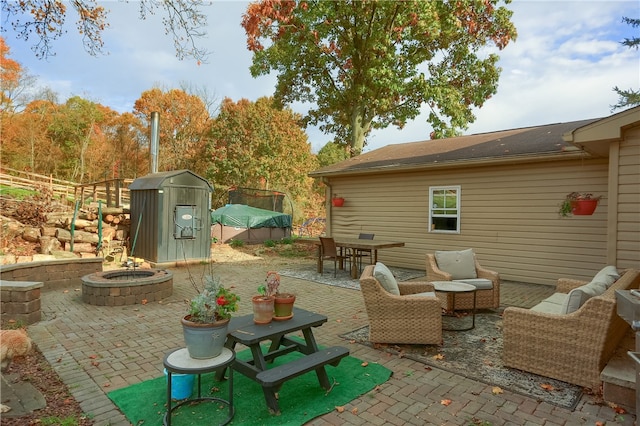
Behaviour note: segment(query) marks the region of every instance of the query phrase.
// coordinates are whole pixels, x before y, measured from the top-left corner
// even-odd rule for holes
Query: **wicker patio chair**
[[[505,308],[503,315],[503,359],[506,366],[596,390],[601,386],[600,374],[616,349],[620,341],[631,327],[617,315],[615,291],[640,287],[640,270],[629,269],[601,295],[589,298],[580,308],[570,314],[555,314],[515,307]],[[586,284],[586,282],[568,279],[559,279],[556,290],[560,293],[568,293],[572,289]]]
[[[440,302],[433,292],[433,286],[426,282],[401,282],[397,283],[399,295],[392,294],[384,288],[374,275],[375,265],[367,265],[360,278],[360,285],[369,321],[369,342],[376,343],[416,344],[442,344],[442,314]]]
[[[471,279],[454,279],[451,273],[443,271],[438,265],[434,254],[426,254],[426,277],[429,282],[438,281],[458,281],[470,284],[474,284],[474,279],[482,279],[491,281],[491,288],[487,289],[478,288],[476,295],[476,309],[497,309],[500,305],[500,279],[498,273],[484,268],[480,265],[474,252],[473,257],[475,268],[476,277],[468,277]],[[473,294],[458,294],[455,300],[457,306],[453,306],[453,300],[450,294],[436,293],[442,303],[442,307],[447,310],[458,310],[471,309],[473,306]]]

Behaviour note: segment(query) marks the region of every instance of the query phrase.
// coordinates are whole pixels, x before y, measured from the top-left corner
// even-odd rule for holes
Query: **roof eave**
[[[466,159],[443,162],[434,162],[417,164],[405,165],[392,164],[378,167],[369,167],[351,170],[342,170],[323,172],[312,172],[307,175],[314,178],[363,175],[387,173],[403,173],[435,169],[448,169],[464,167],[480,167],[489,165],[518,164],[545,161],[559,161],[577,159],[583,159],[585,155],[590,156],[588,153],[577,149],[560,153],[556,152],[532,155],[518,155],[505,158],[488,158],[464,160]]]

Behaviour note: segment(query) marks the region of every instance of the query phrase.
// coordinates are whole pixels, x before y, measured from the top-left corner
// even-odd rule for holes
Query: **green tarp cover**
[[[252,207],[246,205],[236,204],[232,204],[217,209],[211,213],[212,224],[220,223],[221,225],[242,228],[263,228],[267,227],[280,228],[291,228],[292,220],[290,215]]]

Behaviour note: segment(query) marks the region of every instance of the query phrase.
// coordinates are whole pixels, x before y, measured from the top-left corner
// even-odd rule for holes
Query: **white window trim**
[[[428,232],[433,233],[456,234],[460,234],[460,226],[461,204],[461,186],[437,186],[429,187],[429,200],[428,223]],[[456,190],[456,200],[457,210],[455,215],[438,215],[441,217],[456,217],[456,230],[439,230],[433,229],[433,213],[434,207],[433,200],[433,195],[434,191],[440,191],[443,190]]]

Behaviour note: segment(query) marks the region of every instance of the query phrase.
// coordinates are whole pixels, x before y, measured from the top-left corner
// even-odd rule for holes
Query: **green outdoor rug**
[[[342,406],[370,391],[390,378],[392,372],[381,365],[370,363],[366,366],[362,366],[362,361],[350,356],[342,359],[338,367],[326,366],[326,370],[333,387],[329,392],[321,388],[314,372],[307,373],[284,383],[279,393],[279,404],[282,415],[276,416],[269,413],[261,386],[239,373],[234,372],[234,397],[235,415],[231,424],[240,425],[301,425],[316,417],[332,411],[338,406]],[[107,393],[109,397],[125,415],[133,425],[157,426],[162,425],[163,417],[166,411],[166,400],[167,396],[166,377],[160,377]],[[211,424],[218,424],[227,417],[228,409],[223,403],[201,402],[197,404],[186,404],[175,411],[172,417],[172,425],[177,426]],[[212,374],[202,374],[202,395],[228,399],[228,381],[215,382]],[[276,359],[274,365],[299,357],[300,353],[293,353]],[[237,355],[244,359],[250,358],[249,350],[244,350]],[[195,379],[192,397],[197,397],[197,378]]]

